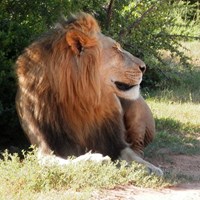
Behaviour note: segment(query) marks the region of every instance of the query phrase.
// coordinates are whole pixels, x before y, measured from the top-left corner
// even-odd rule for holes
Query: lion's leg
[[[157,175],[162,176],[163,174],[162,170],[161,169],[146,161],[139,156],[138,155],[138,154],[133,151],[133,150],[128,147],[126,148],[125,149],[121,151],[121,154],[120,159],[125,160],[129,163],[133,162],[131,161],[136,161],[137,163],[144,164],[148,169],[151,174],[152,172],[156,174]]]
[[[135,161],[139,163],[144,164],[150,171],[155,173],[158,175],[163,175],[163,174],[162,170],[150,163],[142,159],[143,153],[144,148],[152,141],[155,135],[155,124],[151,111],[146,103],[142,97],[140,97],[140,98],[134,101],[121,100],[124,112],[124,122],[126,130],[126,135],[125,135],[128,143],[130,143],[130,148],[125,148],[125,149],[121,151],[121,156],[120,158],[125,160],[128,162]]]
[[[142,97],[140,96],[137,100],[131,101],[122,100],[121,102],[124,110],[124,122],[126,129],[126,140],[131,144],[131,148],[137,153],[142,156],[144,148],[152,141],[155,135],[155,123],[150,109]]]

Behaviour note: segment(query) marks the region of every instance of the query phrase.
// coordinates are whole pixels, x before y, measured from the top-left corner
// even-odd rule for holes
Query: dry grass
[[[135,163],[128,167],[125,162],[117,163],[110,162],[106,164],[99,164],[92,162],[82,162],[78,164],[72,164],[65,167],[55,166],[40,166],[37,161],[36,151],[34,150],[25,155],[25,157],[22,162],[17,155],[11,155],[5,152],[4,155],[4,161],[0,161],[0,199],[13,199],[11,200],[20,199],[20,200],[27,199],[76,199],[88,199],[92,191],[103,189],[112,189],[119,185],[125,185],[132,184],[136,186],[149,187],[155,187],[157,188],[169,185],[168,181],[161,177],[157,177],[153,175],[149,175],[144,168],[145,167]]]

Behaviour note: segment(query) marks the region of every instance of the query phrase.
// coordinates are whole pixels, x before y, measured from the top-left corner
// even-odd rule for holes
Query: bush
[[[1,133],[0,144],[0,148],[8,147],[6,146],[11,145],[17,145],[21,143],[21,141],[25,139],[21,133],[20,127],[17,118],[15,108],[15,101],[16,85],[14,69],[14,64],[16,59],[21,53],[24,48],[35,38],[48,28],[59,14],[62,7],[62,5],[55,1],[45,1],[32,1],[34,2],[26,1],[12,0],[8,0],[1,2],[0,13],[0,47],[1,45],[0,54],[0,61],[1,65],[0,72],[0,115],[1,118],[0,123]]]
[[[183,63],[187,66],[187,58],[177,49],[180,45],[179,40],[187,37],[189,33],[191,37],[195,37],[199,30],[196,28],[199,22],[199,16],[195,9],[196,4],[189,5],[187,2],[177,1],[172,2],[168,0],[161,1],[149,0],[141,1],[131,0],[114,1],[102,0],[75,1],[65,0],[61,1],[57,0],[47,0],[41,1],[37,0],[33,1],[7,0],[1,2],[0,13],[0,61],[1,65],[0,72],[0,116],[1,140],[0,147],[12,144],[20,143],[21,139],[18,137],[22,135],[19,127],[20,127],[17,119],[14,102],[16,90],[16,85],[15,76],[13,68],[16,59],[21,53],[24,48],[43,32],[51,27],[62,14],[66,15],[81,10],[92,13],[98,20],[101,24],[104,33],[113,37],[118,41],[121,41],[122,46],[130,52],[144,60],[148,65],[149,71],[145,76],[144,82],[152,87],[156,86],[169,70],[168,65],[162,61],[161,49],[168,50],[174,55],[178,55]],[[191,20],[191,14],[196,12]],[[168,73],[169,80],[172,74]],[[189,21],[186,16],[190,16]]]

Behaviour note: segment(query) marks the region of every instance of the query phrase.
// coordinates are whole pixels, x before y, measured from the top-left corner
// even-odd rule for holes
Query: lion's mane
[[[17,108],[22,126],[32,143],[47,149],[53,150],[55,154],[62,157],[66,157],[70,155],[80,155],[88,150],[102,153],[104,155],[108,155],[113,159],[118,158],[121,150],[125,148],[126,144],[123,138],[124,129],[123,120],[120,111],[119,103],[114,95],[106,96],[104,91],[109,90],[103,82],[99,73],[99,62],[101,62],[101,50],[99,42],[95,36],[101,30],[94,18],[87,14],[82,14],[74,16],[69,20],[64,20],[55,26],[55,28],[28,47],[22,55],[17,59],[17,74],[19,81],[19,88],[17,96]]]

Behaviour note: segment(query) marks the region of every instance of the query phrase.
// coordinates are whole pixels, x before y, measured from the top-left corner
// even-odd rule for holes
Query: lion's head
[[[68,25],[67,30],[66,36],[66,40],[76,61],[75,68],[78,68],[82,72],[84,79],[81,85],[83,85],[90,81],[89,86],[93,88],[96,92],[102,90],[107,90],[107,95],[109,92],[115,94],[119,97],[127,99],[137,99],[139,96],[139,86],[142,80],[142,76],[145,70],[145,64],[139,59],[135,57],[121,47],[119,43],[109,37],[102,34],[99,27],[97,23],[93,17],[87,14],[81,14],[76,22]]]
[[[101,42],[102,48],[102,54],[101,69],[106,83],[117,96],[120,97],[127,99],[137,99],[139,96],[139,86],[142,80],[142,76],[145,70],[145,64],[139,59],[135,57],[121,47],[119,43],[118,43],[112,39],[101,34],[99,37]]]

